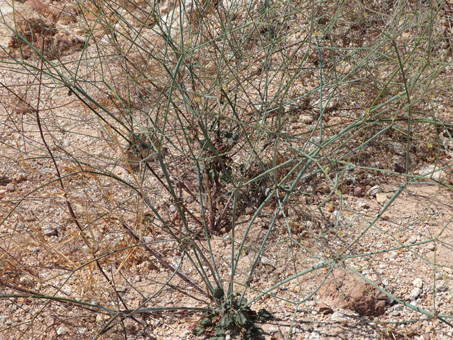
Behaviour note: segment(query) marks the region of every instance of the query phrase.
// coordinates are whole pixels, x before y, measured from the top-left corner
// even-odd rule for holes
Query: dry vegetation
[[[275,319],[261,323],[265,339],[347,338],[407,339],[412,338],[448,339],[451,334],[450,283],[453,265],[447,254],[451,246],[452,133],[452,9],[452,1],[184,1],[29,0],[0,2],[3,15],[0,70],[0,339],[196,339],[192,331],[209,308],[224,307],[239,293],[238,301],[255,311],[266,308]],[[385,306],[356,308],[351,315],[338,318],[337,302],[329,305],[321,294],[331,294],[325,287],[338,270],[363,281],[375,299],[384,301]],[[414,279],[421,277],[423,284],[418,295],[411,291]],[[205,336],[213,336],[214,326],[204,325]],[[228,329],[225,337],[249,336]],[[225,311],[210,316],[216,323]]]

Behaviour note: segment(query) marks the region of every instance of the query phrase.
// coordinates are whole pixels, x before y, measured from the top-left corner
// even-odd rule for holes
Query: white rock
[[[413,282],[414,287],[418,288],[422,288],[423,284],[422,280],[420,278],[416,278]]]
[[[312,332],[310,335],[309,339],[311,339],[315,340],[320,339],[320,337],[319,333],[315,332]]]
[[[369,207],[368,203],[365,201],[359,201],[357,205],[358,209],[368,209]]]
[[[410,296],[411,299],[416,299],[419,295],[420,297],[420,295],[422,291],[420,288],[416,288],[412,289]]]
[[[299,117],[300,121],[305,124],[311,124],[314,120],[312,116],[308,115],[303,115]]]
[[[432,179],[436,181],[441,181],[445,179],[446,178],[446,174],[444,170],[439,170],[441,169],[437,166],[433,165],[427,165],[423,167],[418,171],[418,174],[425,176]]]
[[[142,237],[144,238],[142,239],[144,243],[151,243],[153,241],[153,237],[149,236],[144,236],[146,237]]]
[[[267,265],[273,267],[271,268],[275,268],[274,264],[271,261],[268,257],[262,256],[261,258],[261,262],[263,265]]]
[[[340,322],[343,321],[347,321],[347,318],[341,313],[337,311],[332,314],[331,315],[330,317],[332,321]]]
[[[440,292],[444,292],[448,290],[448,287],[444,285],[444,282],[442,281],[438,282],[436,282],[436,290]]]
[[[63,335],[67,333],[68,333],[68,329],[63,326],[62,326],[58,328],[56,332],[58,336],[59,335]]]
[[[312,221],[306,221],[305,224],[308,229],[309,229],[313,228],[314,224]]]
[[[106,315],[102,314],[97,314],[96,317],[96,321],[97,323],[101,323],[102,322],[108,318]]]
[[[81,329],[80,327],[77,331],[77,333],[82,334],[86,333],[87,332],[87,328],[83,327]]]
[[[55,228],[50,226],[46,226],[41,229],[44,235],[47,236],[58,236],[58,230]]]
[[[409,240],[409,243],[412,244],[416,243],[417,241],[417,237],[415,236],[411,236]]]

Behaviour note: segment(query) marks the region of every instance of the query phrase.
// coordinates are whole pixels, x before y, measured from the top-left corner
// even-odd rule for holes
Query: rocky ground
[[[183,225],[173,199],[160,180],[166,175],[154,156],[149,163],[156,176],[140,177],[140,154],[132,160],[127,144],[114,138],[113,132],[64,86],[56,86],[50,77],[39,81],[33,68],[11,63],[14,58],[26,60],[37,69],[43,66],[33,60],[34,52],[13,37],[8,25],[36,43],[36,50],[72,70],[80,66],[72,60],[85,60],[87,67],[80,67],[79,76],[94,79],[87,91],[102,104],[114,111],[116,102],[106,95],[105,88],[94,86],[99,66],[81,58],[84,54],[95,59],[100,50],[111,54],[112,36],[102,25],[92,24],[92,35],[99,43],[87,45],[87,28],[82,25],[81,14],[67,1],[19,1],[1,0],[2,24],[0,33],[1,60],[0,157],[0,338],[5,339],[84,339],[99,336],[106,339],[197,339],[190,330],[200,319],[200,313],[185,310],[169,311],[149,310],[121,320],[111,311],[161,307],[207,307],[206,287],[188,258],[194,252],[177,246],[162,229],[157,213],[182,233]],[[248,234],[234,280],[235,290],[239,291],[249,281],[246,297],[250,300],[274,285],[278,285],[251,305],[254,310],[264,308],[272,313],[274,319],[262,324],[265,339],[452,339],[451,319],[453,266],[452,249],[452,144],[446,128],[437,135],[435,147],[422,139],[430,137],[431,130],[422,130],[413,151],[409,180],[400,174],[406,171],[406,144],[392,135],[381,144],[371,142],[364,153],[366,162],[357,167],[337,169],[339,176],[314,176],[303,183],[300,195],[296,195],[285,210],[279,212],[276,201],[271,202],[247,230],[257,206],[249,205],[239,216],[234,240],[231,233],[217,231],[209,242],[201,236],[196,242],[206,255],[210,246],[222,281],[231,282],[231,247]],[[187,186],[195,176],[184,162],[177,146],[170,143],[162,153],[173,180]],[[294,115],[282,132],[299,136],[316,128],[319,120],[307,109],[311,104],[305,102],[306,109]],[[338,108],[349,104],[338,99],[330,105],[325,124],[334,128],[352,117]],[[186,193],[184,199],[191,214],[189,223],[195,233],[202,215],[197,199]],[[129,2],[129,11],[152,27],[154,23],[146,15],[146,1]],[[106,73],[121,85],[121,65],[111,62]],[[443,109],[440,119],[448,124],[453,110],[448,101],[438,103]],[[132,187],[139,188],[153,204],[155,211],[151,211]],[[88,4],[83,18],[92,23],[97,19]],[[53,153],[64,180],[60,183],[49,152]],[[452,76],[450,67],[438,78],[450,85]],[[267,236],[269,241],[255,264],[255,254]],[[237,150],[235,164],[243,162],[248,152]],[[302,82],[308,88],[318,86],[308,75]],[[173,276],[168,266],[179,267],[184,276]],[[98,334],[112,320],[118,322],[104,334]],[[156,90],[146,94],[149,101],[159,98]],[[37,117],[44,123],[42,137],[37,124]],[[162,14],[168,14],[171,3],[161,7]],[[149,29],[142,36],[157,39]],[[320,62],[315,57],[310,63],[315,69]],[[250,279],[247,275],[253,266],[255,273]],[[178,140],[178,131],[169,137]],[[105,170],[113,176],[99,175]],[[286,156],[296,157],[287,149]],[[195,284],[184,281],[188,276]],[[166,261],[159,261],[156,252]]]

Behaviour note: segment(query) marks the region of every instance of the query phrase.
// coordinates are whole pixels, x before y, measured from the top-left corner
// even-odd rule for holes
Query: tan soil
[[[34,112],[5,88],[11,88],[35,108],[38,102],[38,87],[32,78],[9,65],[0,71],[1,96],[6,99],[0,108],[0,279],[1,294],[23,294],[23,298],[0,298],[0,339],[88,339],[97,334],[110,318],[107,314],[73,305],[30,298],[31,293],[54,295],[121,310],[138,308],[149,298],[156,294],[144,307],[177,306],[205,307],[206,297],[177,276],[171,279],[171,285],[158,292],[172,274],[143,247],[124,248],[136,244],[121,225],[126,225],[154,250],[159,252],[175,269],[183,254],[159,228],[159,222],[133,191],[109,177],[81,173],[64,179],[65,192],[56,180],[55,168],[40,137]],[[273,314],[274,320],[261,325],[265,332],[264,339],[451,339],[453,330],[437,319],[426,319],[416,308],[443,315],[452,315],[451,281],[453,277],[453,240],[451,183],[445,178],[443,187],[435,183],[410,183],[375,223],[371,225],[388,201],[404,184],[404,180],[379,173],[357,190],[352,189],[342,194],[341,214],[339,198],[321,208],[325,218],[319,225],[301,215],[306,209],[317,214],[316,204],[297,196],[287,217],[295,223],[290,228],[297,245],[290,240],[283,215],[278,218],[270,240],[273,246],[262,253],[246,295],[248,299],[296,273],[309,272],[282,285],[253,304],[252,309],[265,308]],[[127,143],[106,138],[110,132],[102,129],[89,110],[68,93],[68,88],[40,87],[41,112],[45,136],[64,176],[84,169],[102,172],[105,168],[125,181],[142,188],[159,213],[176,225],[182,226],[170,196],[153,176],[140,181],[135,158],[133,166],[128,162]],[[377,316],[361,316],[345,304],[317,293],[309,299],[303,300],[319,288],[332,266],[309,271],[314,266],[333,259],[338,253],[351,256],[336,267],[357,272],[407,305],[395,303],[388,295],[384,314]],[[103,338],[123,340],[125,331],[130,339],[196,339],[188,329],[200,319],[200,314],[192,312],[155,312],[138,314],[135,321],[129,318]],[[240,291],[254,262],[254,250],[259,248],[267,232],[275,207],[271,207],[253,223],[237,271],[235,289]],[[210,243],[222,280],[229,283],[232,239],[230,233],[214,236]],[[194,252],[188,251],[181,266],[182,272],[206,289],[187,257]],[[176,150],[169,150],[165,158],[176,175],[182,168]],[[240,218],[236,239],[241,239],[254,211],[249,209]],[[65,203],[66,198],[70,201],[83,227],[83,233],[76,227]],[[372,184],[380,185],[385,195],[361,197]],[[331,192],[330,183],[321,183],[317,189],[321,202]],[[117,250],[117,254],[101,259],[102,267],[109,281],[101,274],[93,259]],[[72,51],[61,55],[63,62],[79,55]],[[311,122],[303,115],[303,126],[296,121],[294,132]],[[188,201],[187,205],[200,217],[196,202]],[[154,158],[151,167],[163,177],[163,173]],[[0,7],[7,12],[11,2],[0,0]],[[373,160],[391,163],[384,153]],[[111,64],[112,78],[122,71]],[[198,241],[199,246],[207,249],[208,241]],[[315,225],[314,231],[306,232],[308,225]],[[445,165],[452,160],[443,154]],[[425,162],[420,162],[414,170],[422,168]],[[92,45],[87,53],[96,54]],[[98,169],[84,165],[85,160]],[[103,33],[99,29],[94,33],[101,37]],[[366,230],[358,242],[353,241]],[[16,2],[19,9],[27,6]],[[75,35],[76,29],[67,29]]]

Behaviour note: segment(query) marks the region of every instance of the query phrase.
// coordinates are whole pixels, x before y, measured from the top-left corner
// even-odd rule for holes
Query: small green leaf
[[[199,335],[203,334],[205,330],[204,329],[202,326],[198,326],[191,332],[195,335]]]
[[[229,315],[227,314],[228,315],[224,315],[219,322],[219,326],[225,328],[229,328],[230,323],[231,325],[231,320]]]
[[[234,314],[234,320],[239,324],[242,326],[243,326],[247,323],[247,319],[243,313],[236,313],[238,314]]]
[[[210,337],[209,340],[223,340],[226,338],[223,336],[212,336],[214,337]]]
[[[206,328],[206,327],[210,327],[213,326],[212,320],[208,318],[204,319],[200,321],[200,325]]]
[[[226,333],[224,328],[220,327],[216,327],[214,331],[214,334],[217,336],[224,336]]]

